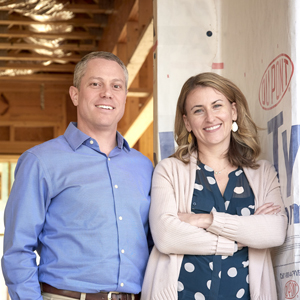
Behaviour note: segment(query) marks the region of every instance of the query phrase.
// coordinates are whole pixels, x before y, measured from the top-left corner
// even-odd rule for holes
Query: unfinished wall
[[[282,188],[282,194],[289,222],[286,244],[274,250],[274,265],[279,295],[279,299],[292,299],[299,296],[299,217],[299,160],[297,155],[300,139],[299,89],[296,84],[299,72],[296,51],[299,40],[299,24],[300,4],[295,0],[267,0],[263,1],[255,0],[250,1],[232,0],[195,0],[191,1],[179,0],[167,0],[165,1],[155,1],[154,18],[155,35],[154,60],[154,101],[155,112],[154,131],[155,137],[154,142],[157,161],[170,155],[175,149],[173,134],[174,118],[176,102],[182,85],[190,76],[207,71],[213,71],[230,79],[240,87],[248,100],[254,121],[263,129],[260,133],[262,152],[261,157],[272,162],[277,170]]]

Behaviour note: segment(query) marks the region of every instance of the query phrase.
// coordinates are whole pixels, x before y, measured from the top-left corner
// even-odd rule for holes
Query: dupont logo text
[[[266,110],[270,110],[278,105],[282,99],[286,92],[289,86],[294,70],[294,66],[289,56],[285,54],[280,54],[271,62],[264,73],[260,84],[259,93],[259,101],[262,108]]]
[[[298,294],[299,290],[299,286],[296,281],[291,280],[287,282],[285,286],[285,298],[288,299],[294,299],[297,294]]]

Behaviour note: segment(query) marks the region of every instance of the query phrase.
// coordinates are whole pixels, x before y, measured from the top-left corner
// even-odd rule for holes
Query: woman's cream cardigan
[[[151,230],[155,245],[151,253],[145,275],[142,291],[142,300],[177,300],[177,283],[182,260],[184,254],[197,255],[233,255],[235,241],[248,246],[249,250],[249,280],[251,300],[277,300],[277,295],[271,257],[269,248],[281,245],[284,241],[286,233],[287,221],[281,196],[280,188],[274,167],[268,161],[258,161],[260,167],[256,170],[248,168],[243,169],[255,196],[255,209],[267,202],[273,202],[282,207],[281,213],[274,215],[262,215],[240,216],[217,212],[213,212],[213,222],[210,227],[205,230],[180,221],[176,212],[191,212],[191,204],[194,187],[197,163],[196,158],[192,156],[188,165],[175,158],[168,158],[163,160],[156,166],[153,177],[150,213],[149,217]]]

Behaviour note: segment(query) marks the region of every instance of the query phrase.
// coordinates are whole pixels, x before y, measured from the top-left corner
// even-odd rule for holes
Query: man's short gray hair
[[[79,89],[80,87],[81,80],[85,73],[87,64],[90,60],[98,58],[117,62],[120,65],[124,72],[125,80],[125,86],[127,91],[128,79],[128,71],[126,67],[122,61],[115,55],[113,53],[102,51],[98,51],[96,52],[92,52],[84,56],[77,64],[74,71],[73,85],[77,88]]]

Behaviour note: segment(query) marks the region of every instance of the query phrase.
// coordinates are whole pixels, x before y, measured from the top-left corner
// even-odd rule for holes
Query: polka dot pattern
[[[208,280],[207,283],[207,288],[210,289],[211,287],[211,280]]]
[[[234,267],[233,267],[229,269],[227,273],[229,277],[236,277],[237,275],[237,269]]]
[[[237,194],[242,194],[244,192],[244,188],[242,187],[235,187],[234,192]]]
[[[244,296],[245,292],[245,290],[244,289],[240,289],[237,293],[236,296],[239,300],[240,299]]]
[[[230,203],[230,201],[225,201],[225,210],[227,210]]]
[[[214,170],[210,167],[206,165],[204,166],[205,170],[207,170],[209,172],[214,172]]]
[[[215,207],[214,206],[211,210],[211,212],[216,212],[217,211]]]
[[[249,266],[249,261],[245,261],[243,262],[242,263],[244,268]]]
[[[231,256],[205,255],[203,256],[185,255],[182,264],[178,280],[178,300],[192,299],[191,296],[196,300],[221,299],[237,299],[248,300],[250,299],[248,270],[249,266],[248,253],[248,248],[244,247],[239,250],[236,242],[235,245],[235,253]],[[213,169],[200,163],[197,169],[191,208],[193,213],[225,212],[233,215],[248,216],[254,213],[254,196],[243,170],[239,168],[228,175],[229,180],[223,195],[220,192]]]
[[[243,208],[241,211],[241,215],[244,216],[250,216],[251,214],[250,210],[248,209],[250,208]]]
[[[197,190],[202,191],[203,189],[203,185],[199,184],[196,184],[195,182],[194,188]]]
[[[177,289],[179,293],[180,292],[184,290],[184,286],[182,282],[178,281]]]
[[[195,266],[191,263],[185,263],[184,267],[187,272],[193,272],[195,270]]]
[[[238,250],[238,246],[236,242],[234,245],[234,252],[237,252]]]
[[[243,170],[239,170],[235,172],[236,177],[237,176],[240,176],[243,172]]]
[[[213,177],[207,177],[207,179],[209,183],[209,184],[213,185],[217,182],[216,181]]]
[[[199,292],[195,293],[195,297],[194,295],[195,300],[205,300],[205,298],[203,294]]]

